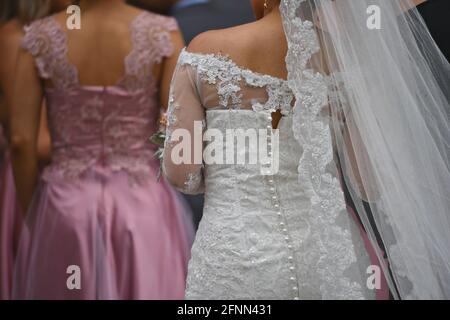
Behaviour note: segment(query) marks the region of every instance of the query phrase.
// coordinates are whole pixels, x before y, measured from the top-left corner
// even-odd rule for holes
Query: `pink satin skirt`
[[[19,240],[20,230],[23,223],[21,212],[17,201],[14,180],[12,170],[11,160],[9,152],[5,152],[0,175],[0,300],[7,300],[11,298],[13,271],[14,262],[16,257],[17,249]]]
[[[193,232],[186,216],[186,209],[177,193],[171,189],[164,180],[158,181],[154,178],[138,183],[131,183],[126,172],[105,172],[100,168],[93,168],[76,181],[59,180],[41,181],[28,215],[26,224],[22,234],[14,277],[14,298],[21,299],[184,299],[185,282]]]

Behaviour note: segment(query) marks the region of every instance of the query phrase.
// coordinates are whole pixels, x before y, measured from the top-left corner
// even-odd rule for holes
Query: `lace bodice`
[[[279,110],[285,116],[291,114],[294,97],[286,81],[272,76],[261,74],[239,66],[225,55],[192,53],[182,50],[172,84],[169,103],[165,156],[167,160],[177,141],[171,141],[173,131],[180,128],[188,129],[191,133],[191,137],[195,136],[193,124],[196,120],[206,126],[205,112],[209,110],[250,110],[270,117],[272,112]],[[202,165],[197,164],[182,166],[177,166],[169,161],[164,161],[164,169],[169,180],[184,193],[199,193],[203,191]]]
[[[75,178],[81,175],[94,164],[98,164],[106,169],[127,171],[133,179],[144,178],[155,174],[149,163],[154,162],[154,146],[148,142],[148,138],[157,130],[157,118],[160,112],[157,96],[157,84],[152,74],[153,66],[172,54],[174,49],[169,33],[177,28],[175,20],[144,11],[134,19],[130,26],[130,32],[133,48],[125,60],[125,74],[115,86],[106,87],[86,86],[80,85],[76,67],[70,63],[67,56],[68,50],[68,42],[66,32],[53,16],[33,23],[25,28],[26,33],[21,46],[33,55],[41,79],[51,80],[53,87],[45,89],[48,109],[49,124],[52,141],[52,164],[42,175],[48,179],[55,176]]]
[[[171,41],[169,32],[178,29],[177,24],[174,19],[147,12],[142,12],[132,22],[130,26],[130,34],[133,48],[125,59],[125,75],[118,81],[117,86],[130,91],[146,89],[154,85],[154,80],[152,74],[152,66],[161,62],[164,57],[170,56],[173,52],[173,45]],[[35,22],[25,28],[25,36],[21,45],[33,55],[41,78],[51,80],[56,89],[65,90],[79,86],[78,77],[78,72],[75,66],[70,63],[67,56],[68,52],[67,33],[53,16]]]
[[[230,165],[205,165],[204,171],[205,203],[204,212],[193,248],[189,268],[186,298],[191,299],[366,299],[374,298],[375,292],[367,289],[366,282],[366,270],[371,264],[357,226],[347,213],[342,194],[330,195],[327,211],[319,214],[313,209],[308,186],[300,183],[296,174],[299,158],[305,150],[292,135],[292,114],[282,118],[279,125],[279,171],[274,175],[261,175],[260,164]],[[207,129],[215,129],[226,135],[227,130],[238,128],[242,129],[265,128],[271,123],[267,115],[249,110],[228,111],[222,110],[206,110]]]

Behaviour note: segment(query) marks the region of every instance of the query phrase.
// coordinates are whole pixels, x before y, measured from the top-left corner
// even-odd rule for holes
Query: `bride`
[[[382,0],[252,0],[257,22],[229,29],[208,32],[199,36],[181,53],[172,84],[163,167],[166,178],[184,193],[205,193],[204,213],[192,251],[186,293],[187,299],[369,299],[380,298],[380,284],[386,281],[393,297],[399,299],[449,299],[450,294],[450,174],[448,157],[450,136],[448,113],[450,67],[426,29],[411,0],[386,1]],[[249,158],[261,148],[278,161],[278,171],[267,171],[267,162],[250,163],[232,162],[241,155]],[[247,136],[266,130],[268,143],[254,145]],[[230,143],[227,135],[230,129],[242,134]],[[379,28],[369,28],[372,19],[379,19]],[[210,160],[221,159],[223,154],[227,155],[226,163]],[[346,209],[351,202],[356,212]],[[217,136],[227,136],[225,144]],[[238,143],[240,139],[250,142],[244,145]]]

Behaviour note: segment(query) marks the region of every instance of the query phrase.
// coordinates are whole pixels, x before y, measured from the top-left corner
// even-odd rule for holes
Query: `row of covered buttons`
[[[289,270],[291,273],[290,281],[293,283],[292,289],[294,297],[294,300],[299,300],[299,290],[297,284],[298,283],[295,265],[294,256],[294,250],[289,233],[286,222],[281,209],[278,195],[275,182],[273,176],[267,175],[266,178],[267,179],[271,196],[272,204],[277,212],[277,214],[279,221],[279,226],[282,231],[290,253],[288,257],[288,262]],[[266,128],[269,130],[267,145],[269,150],[268,155],[270,158],[272,155],[272,151],[271,149],[272,145],[271,140],[273,127],[272,126],[272,117],[270,113],[267,119],[269,123]]]

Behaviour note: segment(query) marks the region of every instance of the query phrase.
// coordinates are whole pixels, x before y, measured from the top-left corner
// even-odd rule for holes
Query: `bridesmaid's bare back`
[[[81,29],[68,30],[66,27],[67,14],[64,12],[58,13],[55,18],[59,24],[63,27],[67,35],[68,49],[68,60],[75,66],[78,71],[79,80],[82,85],[87,85],[106,86],[115,85],[125,73],[125,69],[124,60],[131,51],[133,47],[130,32],[132,22],[144,11],[122,3],[116,5],[92,7],[82,11]],[[158,76],[159,68],[155,68],[155,75]]]

